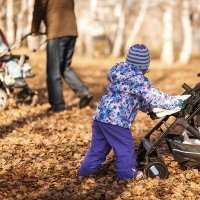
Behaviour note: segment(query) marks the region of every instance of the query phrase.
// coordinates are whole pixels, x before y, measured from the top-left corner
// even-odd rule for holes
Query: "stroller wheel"
[[[4,110],[6,108],[7,102],[7,93],[5,92],[6,91],[0,88],[0,112]]]
[[[154,161],[147,164],[144,169],[144,174],[148,177],[152,178],[159,177],[162,179],[164,179],[168,178],[168,174],[169,175],[167,166],[165,165],[163,161],[159,160],[155,161]]]

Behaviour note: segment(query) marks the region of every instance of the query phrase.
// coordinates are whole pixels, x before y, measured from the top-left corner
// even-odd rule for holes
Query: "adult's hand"
[[[39,35],[39,33],[33,33],[30,35],[34,37]]]

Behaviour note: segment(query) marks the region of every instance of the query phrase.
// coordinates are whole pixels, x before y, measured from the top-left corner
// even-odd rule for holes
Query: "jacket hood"
[[[135,66],[127,64],[126,62],[121,62],[119,63],[118,63],[112,67],[108,73],[108,80],[112,83],[123,82],[131,77],[138,75],[143,75],[142,71],[135,67]]]

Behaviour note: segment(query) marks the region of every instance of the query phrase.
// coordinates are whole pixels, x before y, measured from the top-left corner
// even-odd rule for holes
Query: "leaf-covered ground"
[[[157,199],[200,199],[200,172],[194,169],[183,171],[181,170],[164,144],[159,147],[159,152],[168,167],[169,173],[169,178],[165,180],[145,178],[139,180],[117,181],[115,175],[115,164],[111,152],[100,174],[86,178],[77,177],[77,173],[82,160],[90,143],[91,137],[91,128],[92,116],[96,106],[100,98],[105,92],[107,84],[106,75],[110,65],[115,64],[116,59],[94,59],[75,57],[73,61],[74,67],[88,86],[95,97],[91,106],[80,110],[77,105],[78,100],[69,88],[65,84],[64,89],[65,100],[70,109],[60,113],[47,113],[46,110],[49,106],[47,102],[47,95],[45,79],[45,56],[44,51],[31,56],[30,61],[37,75],[34,79],[29,80],[30,86],[38,92],[38,105],[34,107],[23,105],[21,106],[16,104],[14,99],[10,98],[8,108],[0,114],[1,123],[0,128],[0,199],[38,199],[96,199],[100,200],[107,199],[125,200],[134,199],[138,200]],[[152,68],[148,76],[151,82],[157,87],[173,95],[182,93],[181,84],[185,82],[192,86],[199,80],[196,76],[200,69],[199,60],[193,60],[189,65],[185,66],[176,65],[167,67],[156,61],[152,62]],[[157,122],[152,120],[146,115],[140,112],[132,128],[135,146],[138,147],[141,140],[150,129]]]

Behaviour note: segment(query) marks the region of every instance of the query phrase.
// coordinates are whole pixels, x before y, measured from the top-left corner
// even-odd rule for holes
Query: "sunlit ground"
[[[172,156],[166,148],[159,150],[169,170],[169,178],[165,180],[144,178],[140,180],[116,181],[114,166],[112,159],[112,152],[109,156],[105,169],[99,175],[85,179],[78,178],[77,173],[82,159],[90,143],[92,116],[96,106],[101,97],[105,93],[108,83],[106,79],[106,74],[110,67],[124,58],[120,59],[103,58],[91,58],[76,56],[72,59],[74,68],[89,88],[94,97],[91,107],[87,107],[80,110],[78,107],[78,99],[68,87],[64,85],[65,103],[72,107],[64,112],[52,114],[46,113],[46,110],[49,106],[47,101],[45,52],[38,52],[30,55],[30,61],[37,77],[28,80],[30,87],[38,92],[38,102],[37,106],[33,107],[26,105],[17,105],[14,99],[10,98],[7,109],[1,113],[0,118],[1,122],[0,129],[1,134],[0,143],[0,199],[88,199],[115,199],[119,200],[136,199],[200,199],[200,173],[196,170],[188,170],[184,171],[180,170],[178,164],[174,161]],[[151,61],[151,70],[147,75],[152,84],[163,91],[173,95],[177,95],[183,92],[181,86],[184,82],[193,87],[200,80],[195,75],[200,72],[200,60],[194,58],[189,64],[183,66],[176,64],[172,66],[167,66],[157,61]],[[138,147],[141,140],[155,123],[145,114],[139,113],[133,126],[132,131],[136,147]]]

